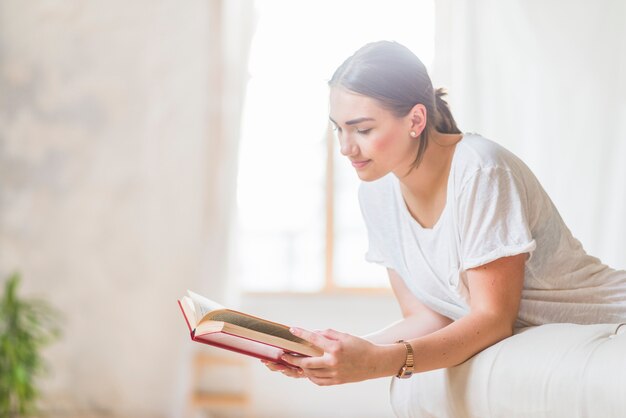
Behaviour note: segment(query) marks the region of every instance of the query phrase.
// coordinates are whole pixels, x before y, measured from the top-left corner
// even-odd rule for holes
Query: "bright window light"
[[[240,149],[237,200],[237,273],[245,291],[318,291],[325,285],[326,223],[326,131],[328,119],[328,80],[337,66],[357,49],[368,42],[385,39],[398,41],[416,53],[428,68],[432,64],[434,49],[434,6],[432,0],[368,2],[350,0],[305,2],[256,0],[258,19],[249,62],[250,75],[244,108]],[[366,263],[363,258],[367,245],[367,237],[358,206],[357,191],[359,180],[349,163],[335,147],[333,277],[337,286],[354,287],[370,287],[387,286],[386,273],[382,267]]]

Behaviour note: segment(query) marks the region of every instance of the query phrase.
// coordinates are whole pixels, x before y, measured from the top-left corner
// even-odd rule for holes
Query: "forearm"
[[[283,360],[301,369],[286,372],[293,377],[306,377],[315,383],[321,385],[339,384],[396,375],[406,361],[406,347],[402,344],[377,344],[361,338],[331,330],[314,332],[298,329],[292,329],[294,334],[324,349],[324,356],[302,357],[287,354],[283,355]],[[429,334],[407,340],[413,346],[415,373],[458,365],[483,349],[510,335],[512,331],[511,322],[503,321],[501,315],[472,312],[463,318]],[[381,333],[389,337],[396,338],[393,334],[402,326],[408,326],[414,319],[410,317],[387,328],[387,332]],[[275,370],[285,371],[283,366],[273,366]],[[399,336],[406,341],[407,337]]]
[[[361,338],[331,330],[316,332],[293,330],[294,334],[322,348],[325,355],[304,358],[287,354],[283,355],[284,360],[300,368],[302,375],[319,385],[339,384],[396,375],[405,363],[407,346],[393,342],[401,339],[410,343],[414,353],[414,371],[421,372],[455,366],[467,360],[482,350],[512,335],[520,304],[524,280],[524,265],[528,254],[521,254],[516,256],[504,257],[476,268],[467,270],[468,291],[471,296],[470,314],[454,322],[429,308],[412,295],[400,277],[390,269],[390,279],[405,319],[365,338]]]
[[[449,325],[452,321],[447,318],[431,318],[421,315],[413,315],[402,319],[378,331],[366,335],[361,337],[376,344],[391,344],[401,339],[406,340],[418,338],[429,334]]]
[[[482,350],[511,335],[513,329],[500,318],[494,315],[479,313],[472,313],[440,329],[423,336],[409,339],[405,338],[412,345],[415,355],[415,371],[419,372],[455,366],[465,361]],[[399,344],[378,345],[376,357],[388,360],[380,362],[379,376],[394,376],[403,365],[406,357],[406,349]]]

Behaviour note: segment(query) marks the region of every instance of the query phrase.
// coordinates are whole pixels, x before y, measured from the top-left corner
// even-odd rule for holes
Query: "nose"
[[[355,141],[350,138],[350,135],[343,135],[339,134],[338,136],[340,145],[340,150],[341,154],[347,157],[354,156],[358,154],[358,147]]]

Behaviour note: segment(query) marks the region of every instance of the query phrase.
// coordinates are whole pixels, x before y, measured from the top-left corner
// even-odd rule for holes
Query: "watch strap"
[[[406,356],[405,363],[396,375],[396,377],[401,378],[410,378],[414,371],[414,353],[411,344],[403,340],[400,340],[396,342],[404,345],[406,349]]]

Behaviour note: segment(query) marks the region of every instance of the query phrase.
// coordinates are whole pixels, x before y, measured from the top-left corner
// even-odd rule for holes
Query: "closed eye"
[[[372,129],[373,128],[370,128],[366,129],[357,129],[357,132],[360,134],[365,135],[369,133]]]
[[[337,125],[334,123],[331,124],[333,131],[337,132],[341,132],[341,128]]]

